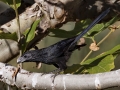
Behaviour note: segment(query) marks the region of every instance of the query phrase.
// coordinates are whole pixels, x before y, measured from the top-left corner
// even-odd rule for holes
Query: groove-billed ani
[[[51,65],[51,64],[58,68],[61,72],[61,70],[65,70],[67,68],[66,63],[70,57],[73,51],[81,47],[82,46],[84,46],[84,44],[82,45],[77,45],[77,41],[85,34],[97,23],[102,19],[109,13],[110,9],[108,9],[105,11],[96,18],[87,28],[78,35],[71,38],[65,39],[56,43],[57,44],[52,45],[48,47],[36,50],[33,50],[25,52],[22,56],[17,59],[17,63],[28,62],[39,62]]]

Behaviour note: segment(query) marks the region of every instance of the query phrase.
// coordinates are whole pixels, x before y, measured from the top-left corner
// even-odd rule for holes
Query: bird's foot
[[[52,82],[53,83],[54,83],[55,77],[60,73],[56,73],[52,75],[51,74]]]
[[[59,73],[63,70],[59,69],[56,69],[50,72],[41,74],[41,76],[46,75],[44,74],[54,74],[52,75],[51,75],[52,81],[52,83],[54,83],[55,77],[59,74],[61,74]]]
[[[45,75],[46,74],[48,73],[42,73],[41,76]]]
[[[55,77],[61,73],[59,72],[63,71],[60,69],[56,69],[50,72],[51,73],[55,73],[51,76],[52,80],[52,83],[54,83]]]

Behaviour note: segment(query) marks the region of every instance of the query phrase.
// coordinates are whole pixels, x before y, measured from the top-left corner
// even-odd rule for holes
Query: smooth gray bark
[[[98,89],[102,89],[112,87],[116,87],[120,85],[120,70],[117,70],[109,72],[103,73],[93,74],[89,74],[85,75],[84,73],[83,75],[77,74],[79,75],[65,74],[56,76],[55,79],[54,84],[52,81],[53,79],[51,78],[53,74],[45,74],[41,76],[42,73],[34,73],[36,72],[30,73],[29,71],[23,70],[21,70],[17,75],[16,80],[15,82],[15,78],[12,78],[12,74],[15,72],[16,68],[17,67],[9,66],[11,65],[6,66],[2,63],[0,63],[0,81],[1,81],[8,84],[8,85],[17,86],[18,88],[25,89],[37,89],[58,90],[79,90]]]

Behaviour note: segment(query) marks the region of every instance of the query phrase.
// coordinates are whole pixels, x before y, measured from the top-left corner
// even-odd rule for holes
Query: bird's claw
[[[51,75],[52,81],[52,83],[54,83],[55,77],[59,74],[61,74],[59,73],[63,70],[59,69],[56,69],[52,71],[47,73],[42,73],[41,76],[46,75],[44,74],[54,74],[52,75]]]
[[[60,73],[56,73],[56,74],[51,75],[52,81],[52,83],[54,83],[55,77]]]

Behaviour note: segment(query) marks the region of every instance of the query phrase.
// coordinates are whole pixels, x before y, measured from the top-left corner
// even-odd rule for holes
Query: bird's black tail
[[[89,26],[79,34],[71,44],[69,47],[70,49],[82,36],[83,38],[84,33],[85,34],[94,26],[102,19],[109,13],[110,9],[109,7],[108,9],[101,13]]]

